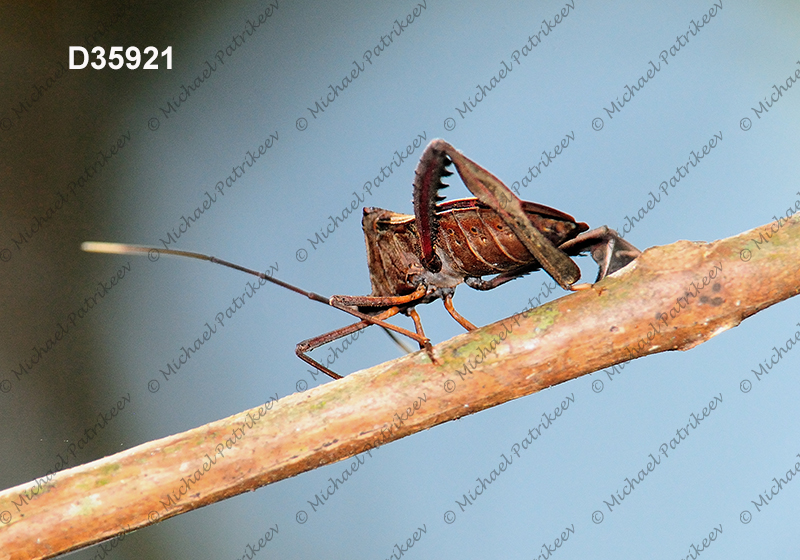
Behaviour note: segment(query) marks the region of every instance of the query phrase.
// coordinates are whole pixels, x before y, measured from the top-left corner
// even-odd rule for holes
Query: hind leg
[[[573,252],[577,251],[584,252],[588,251],[599,267],[599,271],[596,282],[624,267],[641,255],[641,251],[625,240],[614,230],[604,226],[580,234],[575,238],[558,247],[566,252]]]

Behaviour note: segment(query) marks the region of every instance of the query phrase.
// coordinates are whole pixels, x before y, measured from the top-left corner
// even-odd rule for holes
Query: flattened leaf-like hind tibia
[[[441,179],[454,174],[445,168],[452,163],[449,157],[442,151],[434,149],[429,149],[424,152],[415,172],[413,204],[416,218],[416,223],[420,241],[421,261],[426,268],[432,272],[438,272],[441,268],[441,262],[435,251],[438,231],[438,218],[436,212],[436,204],[445,198],[439,194],[440,190],[445,188],[449,185],[443,183]]]

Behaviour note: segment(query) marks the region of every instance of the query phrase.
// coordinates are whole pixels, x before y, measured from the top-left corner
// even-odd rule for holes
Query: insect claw
[[[434,355],[432,346],[429,339],[425,339],[427,340],[423,343],[424,350],[434,365],[439,365],[440,363]]]

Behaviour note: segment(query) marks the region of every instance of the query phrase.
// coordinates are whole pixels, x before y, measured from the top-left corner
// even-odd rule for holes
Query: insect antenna
[[[247,273],[319,302],[335,308],[330,302],[330,298],[321,295],[298,287],[261,272],[238,265],[212,256],[194,252],[170,249],[162,249],[151,247],[120,243],[98,242],[85,242],[80,245],[82,250],[87,252],[113,254],[140,254],[156,255],[152,260],[156,260],[160,254],[185,257],[206,261]],[[387,329],[382,327],[390,338],[407,353],[412,353],[410,349]]]

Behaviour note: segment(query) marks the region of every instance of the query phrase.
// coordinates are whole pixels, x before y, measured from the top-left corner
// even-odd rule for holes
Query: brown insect
[[[305,290],[253,270],[206,255],[182,251],[155,249],[163,253],[207,260],[252,274],[318,301],[340,309],[358,318],[358,322],[299,343],[295,353],[304,361],[335,379],[342,377],[306,355],[312,350],[374,324],[414,339],[435,363],[430,341],[425,335],[415,306],[441,298],[447,311],[468,331],[477,328],[455,310],[452,300],[456,287],[463,282],[476,290],[489,290],[542,267],[563,289],[576,290],[589,285],[574,285],[580,277],[580,270],[570,257],[588,252],[600,266],[597,281],[627,265],[641,252],[606,226],[589,231],[587,225],[560,211],[538,204],[521,200],[496,177],[441,139],[436,139],[427,146],[417,167],[414,183],[414,215],[399,214],[388,210],[364,207],[362,223],[366,242],[372,294],[368,296],[335,295],[329,298]],[[468,189],[477,197],[444,202],[439,193],[446,186],[440,179],[453,174],[446,168],[452,163]],[[108,243],[83,243],[83,250],[116,253],[147,252],[154,248]],[[415,333],[385,321],[398,313],[407,314],[414,321]],[[497,275],[487,281],[481,278],[488,275]]]

